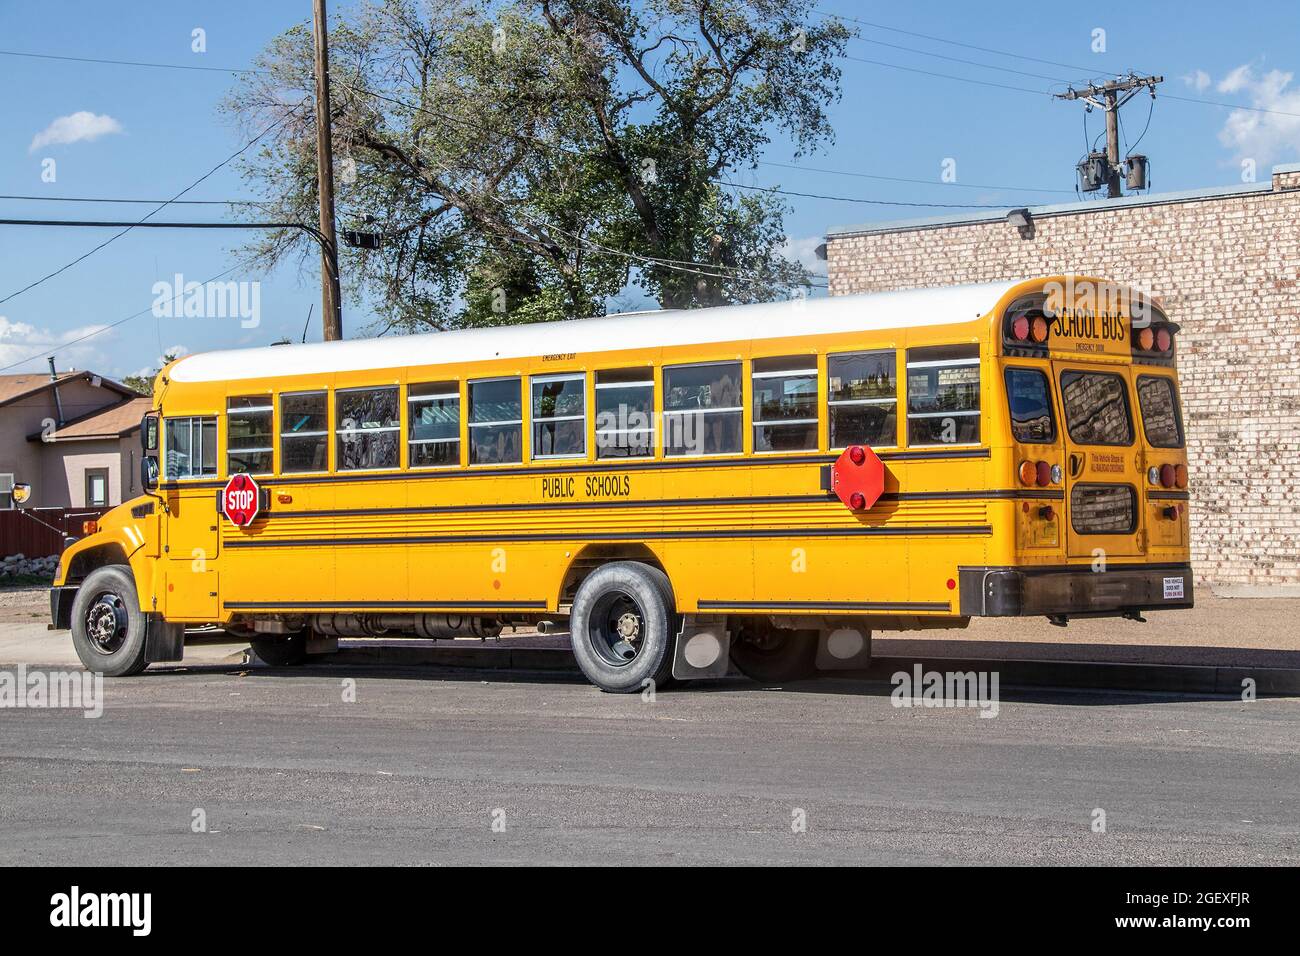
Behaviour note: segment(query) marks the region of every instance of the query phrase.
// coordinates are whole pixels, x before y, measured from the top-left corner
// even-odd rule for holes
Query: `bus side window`
[[[742,365],[738,361],[668,367],[664,368],[664,442],[666,455],[689,456],[719,454],[739,454],[742,450],[743,407],[742,402]]]
[[[534,459],[584,456],[586,429],[585,400],[586,381],[584,373],[554,374],[530,378],[532,406],[532,455]]]
[[[605,370],[596,372],[595,393],[596,453],[598,458],[645,457],[653,455],[654,403],[654,372],[652,368]]]
[[[907,353],[907,399],[908,443],[914,446],[980,443],[980,361],[978,344],[909,349]]]
[[[400,421],[398,387],[388,387],[339,389],[335,391],[337,450],[336,470],[379,469],[397,468],[399,464]]]
[[[273,406],[271,395],[229,397],[227,404],[227,476],[242,473],[257,475],[270,474],[273,470]]]
[[[409,427],[408,432],[408,460],[411,468],[457,466],[460,462],[460,401],[458,385],[455,381],[410,385],[408,392]]]
[[[755,452],[773,452],[815,450],[818,445],[817,362],[815,355],[754,359],[752,375],[752,408]]]
[[[280,445],[282,473],[325,472],[328,468],[328,447],[329,435],[327,415],[327,393],[323,391],[285,393],[280,396]]]
[[[164,420],[164,477],[168,479],[189,478],[215,476],[217,472],[217,418],[213,417],[192,417],[170,418]]]
[[[470,464],[497,464],[518,463],[522,461],[522,427],[523,421],[521,387],[521,379],[517,377],[473,381],[469,382],[469,414]]]
[[[896,352],[892,350],[834,354],[828,356],[828,408],[830,419],[830,448],[843,448],[857,443],[876,447],[888,447],[897,445],[897,421]]]

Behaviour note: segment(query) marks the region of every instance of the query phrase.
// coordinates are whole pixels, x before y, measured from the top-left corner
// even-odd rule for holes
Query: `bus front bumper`
[[[1132,615],[1147,610],[1189,608],[1193,606],[1193,579],[1190,564],[1138,565],[1112,565],[1104,571],[1094,571],[1087,565],[1042,567],[967,567],[959,569],[961,615],[966,616],[1006,616],[1095,617]]]

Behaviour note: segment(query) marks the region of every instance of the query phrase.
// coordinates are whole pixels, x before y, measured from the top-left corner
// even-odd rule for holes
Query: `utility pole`
[[[1120,179],[1121,162],[1119,151],[1118,111],[1141,89],[1148,89],[1154,100],[1155,86],[1163,81],[1163,76],[1141,76],[1131,73],[1126,77],[1100,84],[1092,84],[1081,90],[1069,89],[1066,93],[1054,94],[1054,98],[1066,100],[1081,100],[1090,106],[1104,111],[1106,123],[1106,153],[1107,167],[1105,174],[1108,198],[1117,198],[1121,196]]]
[[[334,185],[332,163],[332,141],[328,62],[326,0],[314,0],[314,55],[317,144],[319,213],[319,230],[322,237],[322,311],[323,339],[337,340],[342,338],[342,320],[334,200]]]

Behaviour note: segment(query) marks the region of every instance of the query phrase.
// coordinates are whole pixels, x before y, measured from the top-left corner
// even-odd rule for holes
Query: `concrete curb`
[[[1256,696],[1300,696],[1300,669],[1286,668],[1083,662],[1076,661],[938,657],[877,657],[866,671],[827,672],[826,677],[888,682],[893,674],[903,670],[910,673],[918,663],[924,671],[997,671],[1002,686],[1161,692],[1240,696],[1246,679],[1254,680]],[[320,661],[324,664],[422,665],[483,670],[578,672],[572,652],[566,648],[512,648],[498,644],[470,646],[399,647],[391,644],[382,646],[341,646],[339,652]]]

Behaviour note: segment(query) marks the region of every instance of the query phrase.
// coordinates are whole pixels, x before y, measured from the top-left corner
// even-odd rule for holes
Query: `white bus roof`
[[[205,382],[461,363],[568,353],[598,353],[632,348],[706,344],[716,342],[805,336],[829,333],[915,327],[971,321],[990,312],[1002,296],[1024,280],[688,310],[641,312],[597,318],[352,340],[217,351],[184,357],[171,366],[168,376],[174,382]]]

